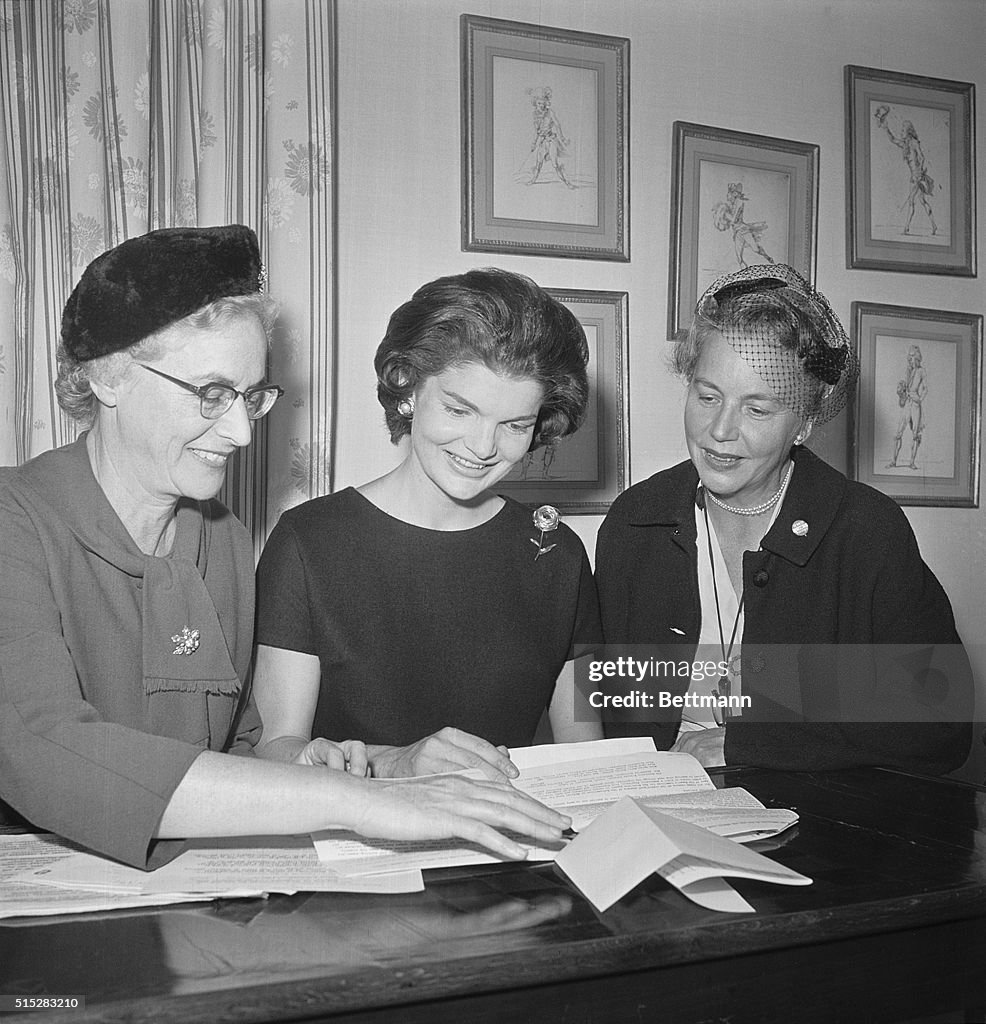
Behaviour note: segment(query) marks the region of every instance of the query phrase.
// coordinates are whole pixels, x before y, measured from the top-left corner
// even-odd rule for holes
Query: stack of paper
[[[716,909],[750,909],[720,878],[740,866],[747,876],[798,884],[809,881],[735,844],[775,835],[798,820],[794,811],[766,808],[748,792],[737,788],[718,790],[700,764],[692,755],[656,751],[651,739],[619,739],[514,749],[510,755],[521,772],[516,787],[570,816],[579,838],[548,849],[527,845],[529,860],[558,860],[571,879],[598,906],[607,905],[655,870],[692,898]],[[280,892],[325,891],[392,893],[422,890],[421,869],[496,862],[502,859],[477,846],[448,840],[424,842],[373,840],[336,829],[309,838],[212,840],[188,843],[182,855],[154,872],[143,872],[91,854],[60,839],[27,835],[0,836],[0,917],[68,913]],[[630,833],[641,838],[642,850],[619,872],[612,871],[602,851]],[[605,868],[604,885],[586,871],[594,864]],[[720,880],[707,883],[710,873]]]
[[[168,904],[224,898],[261,896],[271,892],[326,891],[389,893],[419,891],[424,888],[420,871],[410,870],[364,878],[343,877],[319,862],[309,838],[258,839],[254,838],[190,842],[177,858],[155,871],[146,872],[94,855],[67,841],[51,836],[25,835],[1,835],[0,840],[0,917],[35,916]]]
[[[721,835],[745,842],[776,835],[797,821],[797,813],[786,809],[769,809],[747,791],[740,788],[717,789],[700,762],[688,753],[656,752],[651,738],[631,738],[532,747],[510,752],[522,775],[514,784],[537,799],[573,817],[572,829],[578,833],[615,802],[628,796]]]
[[[26,834],[0,834],[0,919],[15,917],[70,914],[213,899],[207,894],[188,894],[167,899],[128,891],[114,892],[73,887],[57,887],[37,881],[33,873],[47,871],[54,865],[72,855],[81,848],[57,837]]]
[[[721,835],[745,842],[777,834],[798,820],[791,810],[765,808],[755,797],[738,787],[718,791],[702,765],[690,754],[657,752],[650,737],[538,746],[511,750],[511,758],[522,773],[513,785],[573,818],[573,831],[582,832],[597,816],[625,796],[636,797],[648,806]],[[319,858],[340,874],[354,876],[412,868],[430,868],[497,862],[501,859],[476,846],[445,841],[427,842],[370,840],[342,830],[329,830],[313,835]],[[552,849],[526,844],[529,860],[553,860],[564,848],[564,844]]]

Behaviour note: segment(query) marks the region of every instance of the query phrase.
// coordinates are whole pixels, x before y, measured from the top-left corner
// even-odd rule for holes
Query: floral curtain
[[[271,291],[283,306],[271,354],[271,377],[288,392],[257,431],[254,443],[230,469],[223,497],[253,532],[258,549],[283,508],[330,489],[333,344],[333,155],[335,9],[332,0],[0,0],[0,464],[16,464],[75,437],[75,426],[58,410],[52,386],[61,309],[88,261],[130,236],[161,227],[244,222],[257,230]]]

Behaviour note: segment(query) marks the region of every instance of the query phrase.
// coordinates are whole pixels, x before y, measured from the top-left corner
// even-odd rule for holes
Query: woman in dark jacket
[[[650,686],[655,709],[637,710],[606,726],[614,734],[652,733],[660,746],[694,753],[705,765],[745,764],[804,769],[876,763],[938,773],[960,766],[969,752],[972,677],[945,592],[921,557],[912,531],[899,506],[879,492],[847,479],[803,446],[815,424],[827,421],[843,407],[859,371],[844,330],[826,300],[790,268],[776,264],[749,267],[715,282],[700,300],[688,336],[677,346],[673,366],[689,387],[683,420],[690,459],[631,488],[615,502],[600,531],[595,568],[607,644],[648,645],[634,653],[664,666],[664,675]],[[715,665],[715,670],[674,676],[670,666]],[[667,693],[668,710],[660,711],[658,691]]]

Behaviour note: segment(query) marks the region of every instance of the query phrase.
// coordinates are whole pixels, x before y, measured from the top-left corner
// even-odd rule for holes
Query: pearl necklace
[[[780,498],[786,487],[793,471],[794,465],[792,461],[779,488],[771,497],[761,504],[747,508],[736,507],[725,503],[706,488],[706,493],[711,501],[717,506],[730,513],[746,516],[753,516],[761,514],[772,508]]]

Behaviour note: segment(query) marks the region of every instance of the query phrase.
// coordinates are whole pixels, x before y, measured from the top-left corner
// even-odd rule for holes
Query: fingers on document
[[[499,748],[479,737],[463,731],[447,727],[435,735],[458,748],[457,757],[462,766],[479,769],[485,776],[493,781],[516,778],[520,773],[511,760],[505,748]]]
[[[530,838],[540,843],[553,844],[561,841],[563,830],[571,825],[570,819],[506,785],[477,782],[471,787],[478,792],[469,796],[469,805],[465,808],[455,832],[462,838],[479,843],[497,853],[512,859],[526,859],[527,849],[504,833],[512,833]]]

